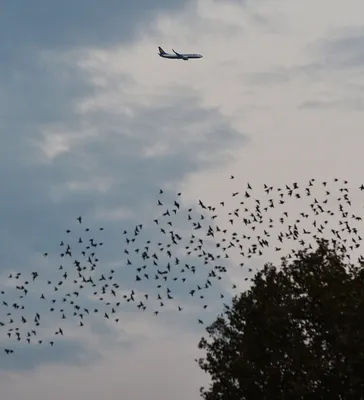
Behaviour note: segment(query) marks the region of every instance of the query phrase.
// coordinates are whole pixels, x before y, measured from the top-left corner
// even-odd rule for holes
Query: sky
[[[105,246],[98,253],[105,269],[115,268],[118,280],[125,293],[135,284],[135,273],[123,267],[124,229],[132,230],[138,224],[143,224],[143,241],[157,237],[153,221],[158,215],[157,196],[161,187],[165,192],[165,201],[172,204],[179,192],[183,210],[176,217],[181,233],[192,231],[182,214],[190,207],[197,207],[198,199],[214,204],[231,197],[233,191],[244,193],[247,181],[253,186],[307,183],[312,177],[319,181],[348,180],[348,187],[354,191],[361,182],[364,113],[364,30],[362,26],[363,4],[357,0],[340,1],[286,0],[203,0],[69,1],[35,0],[26,4],[13,0],[4,0],[0,16],[0,185],[0,219],[1,281],[8,289],[8,275],[16,271],[28,274],[38,268],[50,279],[56,277],[59,260],[59,244],[70,228],[76,239],[86,225]],[[0,373],[2,400],[31,400],[75,398],[89,400],[98,398],[134,400],[199,399],[199,387],[208,384],[208,378],[193,360],[202,354],[196,348],[205,328],[196,322],[201,306],[176,285],[177,298],[188,311],[179,313],[172,307],[159,316],[124,305],[117,328],[95,318],[82,332],[73,324],[66,325],[64,337],[52,347],[23,345],[11,356],[0,355]],[[212,289],[206,320],[213,321],[221,307],[219,293],[230,293],[232,281],[244,288],[246,272],[231,265],[226,280]],[[161,59],[158,55],[158,45],[165,50],[203,54],[203,59],[185,61]],[[29,315],[33,315],[38,306],[41,283],[36,283],[28,301]],[[51,336],[59,321],[50,314],[44,334]],[[357,211],[362,208],[360,193],[356,190],[353,199]],[[203,279],[203,269],[199,267],[195,279]],[[293,201],[288,212],[299,212]],[[82,300],[85,306],[91,302],[86,295]],[[75,218],[83,216],[83,224],[79,225]],[[258,261],[250,260],[252,267],[260,265]],[[229,215],[222,218],[228,226]],[[233,254],[230,264],[237,264]]]

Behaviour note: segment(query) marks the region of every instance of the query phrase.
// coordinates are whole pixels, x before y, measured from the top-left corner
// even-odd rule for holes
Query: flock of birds
[[[164,310],[180,312],[187,308],[183,298],[188,297],[193,303],[200,302],[199,309],[204,310],[211,308],[210,292],[216,280],[220,282],[217,298],[223,304],[227,292],[221,289],[223,280],[234,268],[245,272],[241,282],[232,282],[228,289],[241,291],[253,270],[249,259],[276,253],[286,255],[288,241],[302,247],[312,248],[311,242],[320,237],[329,238],[342,249],[348,251],[348,257],[360,248],[362,238],[360,234],[361,216],[352,211],[352,202],[348,182],[335,179],[332,187],[326,182],[318,182],[312,179],[302,187],[295,183],[279,187],[264,185],[260,188],[264,198],[257,198],[249,182],[242,191],[231,192],[229,198],[211,205],[202,200],[198,200],[196,207],[188,208],[182,204],[182,194],[178,193],[170,203],[166,202],[165,193],[160,189],[156,203],[157,213],[155,218],[146,224],[138,224],[130,230],[123,230],[119,233],[125,245],[123,251],[124,260],[110,269],[100,262],[98,254],[106,238],[103,226],[95,232],[86,226],[81,215],[77,218],[76,227],[66,230],[64,239],[59,243],[61,263],[55,268],[45,267],[27,274],[14,271],[8,275],[0,292],[0,332],[5,334],[4,340],[53,345],[56,337],[67,334],[62,323],[74,324],[81,328],[92,315],[98,315],[105,321],[118,323],[125,303],[133,304],[141,311],[150,310],[155,316]],[[37,301],[43,303],[43,309],[52,315],[48,319],[35,305]],[[4,350],[6,354],[13,354],[15,347],[7,344]],[[47,325],[47,336],[40,336],[41,324]],[[42,255],[47,260],[53,258],[46,252]],[[302,212],[299,202],[308,204]],[[196,322],[204,324],[203,318],[199,315]],[[287,205],[295,202],[291,211]],[[125,284],[124,275],[128,277],[129,283]],[[364,191],[364,185],[360,185],[359,191]],[[154,233],[148,237],[148,232],[152,229]],[[334,226],[329,224],[334,219]]]

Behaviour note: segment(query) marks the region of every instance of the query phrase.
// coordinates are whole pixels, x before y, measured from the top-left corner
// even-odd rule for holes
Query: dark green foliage
[[[345,255],[336,248],[331,249],[326,240],[320,240],[316,252],[300,251],[295,260],[289,263],[284,258],[279,269],[269,263],[254,277],[252,287],[233,300],[232,305],[207,329],[209,340],[202,338],[198,348],[206,350],[206,357],[198,360],[200,367],[212,377],[212,384],[208,390],[201,389],[201,396],[206,400],[285,399],[364,399],[364,269],[362,265],[353,266],[344,261]]]

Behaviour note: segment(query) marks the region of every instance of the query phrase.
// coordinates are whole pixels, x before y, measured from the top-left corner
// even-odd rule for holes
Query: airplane
[[[200,58],[204,57],[200,54],[186,54],[178,53],[174,50],[172,48],[172,50],[175,54],[166,53],[161,47],[158,47],[160,57],[171,59],[178,59],[187,60],[191,58]]]

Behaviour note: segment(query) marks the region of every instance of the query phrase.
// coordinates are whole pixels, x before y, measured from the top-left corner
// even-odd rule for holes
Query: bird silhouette
[[[235,176],[230,175],[231,188],[224,197],[211,204],[207,200],[197,199],[194,207],[184,205],[182,193],[171,195],[160,188],[156,204],[156,212],[150,220],[131,227],[120,228],[119,259],[118,266],[108,270],[100,261],[107,250],[101,248],[107,240],[108,227],[84,228],[84,216],[77,217],[75,225],[65,229],[65,237],[60,238],[60,262],[55,262],[49,250],[42,252],[48,267],[27,273],[11,271],[1,290],[0,333],[4,333],[4,355],[14,354],[14,348],[8,343],[12,341],[52,346],[66,334],[71,325],[80,330],[92,319],[97,319],[103,323],[120,323],[121,311],[128,307],[157,316],[174,309],[180,315],[188,315],[189,305],[196,305],[206,317],[197,317],[197,323],[204,326],[211,309],[246,286],[256,271],[253,261],[282,255],[292,248],[288,258],[293,258],[300,248],[312,248],[319,237],[330,237],[331,242],[347,252],[348,262],[360,253],[362,217],[360,213],[363,205],[353,209],[354,198],[358,199],[364,190],[364,183],[356,187],[350,186],[347,180],[319,181],[313,178],[303,185],[296,182],[276,186],[265,183],[260,187],[247,183],[240,183]],[[53,335],[49,336],[48,319],[54,324]],[[35,296],[41,308],[35,309],[31,305]],[[153,231],[151,235],[144,233],[144,224]],[[234,273],[242,277],[231,283]],[[67,319],[67,325],[61,325]]]

